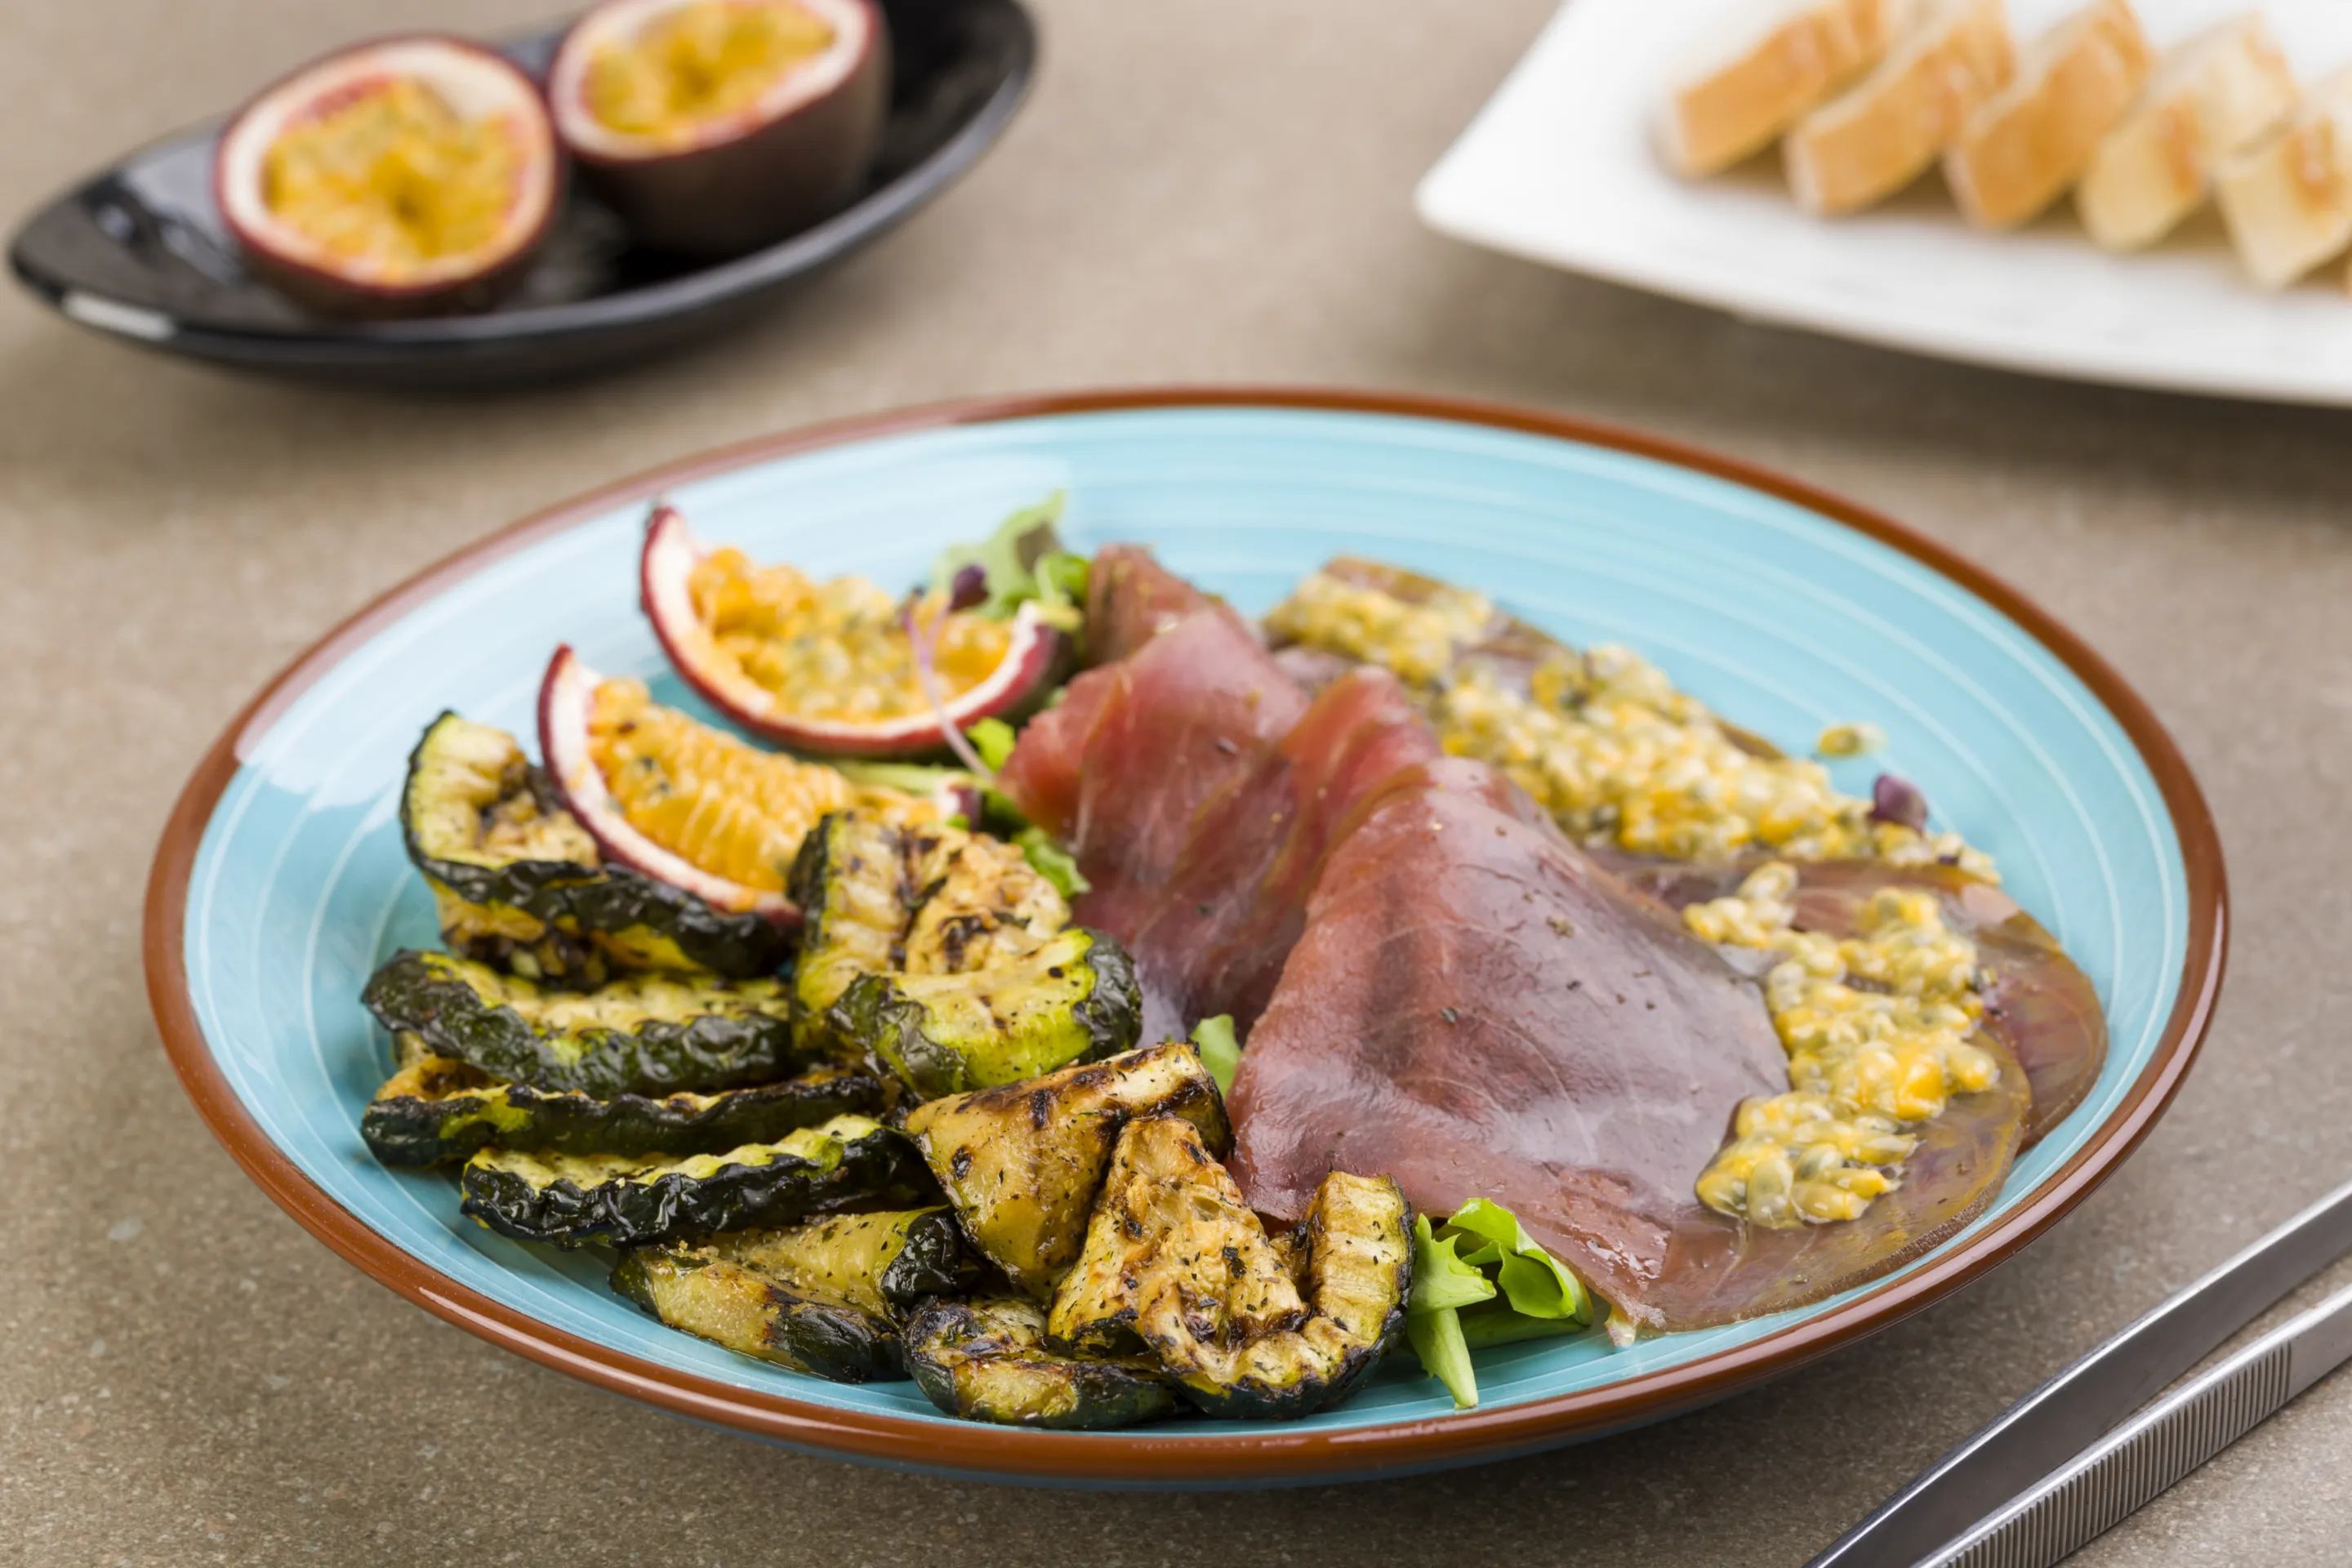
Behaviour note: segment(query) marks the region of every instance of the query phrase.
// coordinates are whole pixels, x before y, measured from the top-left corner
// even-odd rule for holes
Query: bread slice
[[[1801,205],[1817,215],[1843,214],[1868,206],[1908,184],[1959,132],[1971,111],[2007,84],[2013,68],[2012,46],[2001,0],[1933,0],[1923,19],[1898,38],[1877,67],[1851,89],[1801,119],[1784,141],[1784,156],[1791,191]]]
[[[2127,0],[2095,0],[2033,41],[2021,55],[2013,81],[1974,112],[1943,158],[1946,181],[1964,215],[1979,227],[2011,228],[2034,217],[2076,182],[2100,142],[2133,107],[2153,63],[2152,52]]]
[[[2298,93],[2293,76],[2261,16],[2248,13],[2209,27],[2168,52],[2153,71],[2140,103],[2098,144],[2074,194],[2078,214],[2094,240],[2109,249],[2125,250],[2153,245],[2205,201],[2214,162],[2278,125],[2294,110]]]
[[[2249,274],[2266,288],[2281,288],[2299,278],[2352,243],[2352,67],[2334,73],[2311,89],[2292,119],[2265,136],[2223,158],[2214,173],[2215,194],[2237,251]]]
[[[1703,175],[1725,169],[1764,148],[1801,115],[1882,57],[1912,0],[1740,0],[1737,8],[1713,29],[1706,49],[1670,86],[1660,137],[1669,163],[1685,175]]]

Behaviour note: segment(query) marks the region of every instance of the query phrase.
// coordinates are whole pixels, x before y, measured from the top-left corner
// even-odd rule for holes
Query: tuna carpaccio
[[[1093,886],[1076,911],[1135,952],[1151,1029],[1177,1035],[1205,1015],[1234,1013],[1247,1046],[1230,1104],[1238,1137],[1234,1170],[1255,1207],[1295,1220],[1328,1170],[1392,1175],[1420,1209],[1441,1215],[1481,1195],[1502,1204],[1640,1330],[1699,1328],[1805,1303],[1881,1274],[1953,1235],[1994,1197],[2024,1137],[2036,1090],[2071,1105],[2095,1072],[2104,1039],[2095,999],[2074,965],[1994,889],[1947,877],[1946,900],[2002,963],[2003,989],[1980,1038],[2002,1067],[1994,1089],[1957,1099],[1922,1134],[1897,1188],[1855,1220],[1782,1231],[1748,1226],[1702,1207],[1692,1192],[1741,1100],[1786,1088],[1785,1063],[1747,955],[1736,963],[1685,931],[1673,906],[1722,890],[1731,872],[1602,864],[1570,842],[1516,786],[1479,763],[1442,757],[1434,735],[1389,676],[1358,668],[1307,695],[1239,617],[1130,549],[1098,556],[1088,618],[1118,658],[1074,680],[1065,701],[1027,727],[1001,780],[1010,796],[1070,847]],[[1826,929],[1892,871],[1847,865],[1808,869],[1805,906]]]

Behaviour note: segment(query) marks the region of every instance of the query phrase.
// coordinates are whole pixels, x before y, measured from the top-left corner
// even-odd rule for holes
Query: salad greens
[[[1230,1091],[1240,1060],[1240,1051],[1231,1015],[1219,1015],[1200,1020],[1192,1031],[1192,1039],[1198,1048],[1202,1064],[1214,1080],[1221,1094]]]
[[[1020,848],[1031,868],[1066,899],[1074,898],[1089,890],[1092,885],[1081,872],[1074,857],[1042,828],[1033,825],[1024,827],[1012,836],[1011,842]]]
[[[1475,1199],[1437,1226],[1425,1215],[1415,1217],[1414,1283],[1408,1302],[1407,1338],[1425,1370],[1444,1384],[1460,1409],[1475,1405],[1479,1394],[1469,1352],[1479,1348],[1580,1331],[1593,1320],[1593,1300],[1576,1276],[1537,1244],[1509,1211],[1486,1199]]]
[[[975,608],[979,614],[994,619],[1009,618],[1023,604],[1036,603],[1041,619],[1065,631],[1076,631],[1082,623],[1088,560],[1062,548],[1055,528],[1064,510],[1066,493],[1057,490],[1040,504],[1016,511],[988,538],[976,543],[950,545],[936,558],[930,583],[934,590],[950,593],[960,572],[976,564],[984,574],[986,595]]]

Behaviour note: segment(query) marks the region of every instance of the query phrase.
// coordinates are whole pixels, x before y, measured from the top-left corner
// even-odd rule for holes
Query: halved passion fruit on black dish
[[[887,108],[890,73],[887,30],[870,0],[607,0],[584,15],[562,43],[549,74],[557,130],[592,182],[643,243],[656,248],[710,258],[734,256],[773,242],[835,211],[856,194],[875,153]]]
[[[640,563],[643,605],[676,669],[698,692],[735,723],[795,750],[819,755],[880,758],[924,755],[945,746],[942,721],[962,730],[984,718],[1018,716],[1045,698],[1067,662],[1071,641],[1037,602],[1024,603],[1006,618],[954,607],[936,591],[918,603],[913,621],[927,643],[928,672],[920,668],[901,604],[873,582],[853,576],[819,581],[788,565],[759,566],[738,549],[704,546],[673,508],[655,509]]]
[[[558,206],[562,159],[537,86],[511,63],[489,50],[444,37],[408,37],[361,45],[309,66],[266,89],[229,124],[218,142],[214,169],[215,202],[251,267],[302,303],[331,313],[398,317],[480,307],[520,280]]]

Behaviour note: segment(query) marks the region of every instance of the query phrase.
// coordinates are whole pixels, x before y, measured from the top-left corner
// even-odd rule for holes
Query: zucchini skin
[[[794,1062],[786,1000],[781,987],[770,982],[679,981],[707,993],[712,1011],[682,1022],[653,1018],[630,1030],[592,1026],[567,1031],[538,1028],[512,1005],[486,1000],[479,986],[527,986],[528,982],[504,980],[484,966],[444,954],[404,950],[376,971],[362,992],[362,1003],[388,1030],[415,1033],[435,1054],[457,1058],[496,1078],[551,1092],[574,1091],[598,1098],[722,1089],[782,1078]]]
[[[435,890],[446,940],[467,957],[545,982],[583,987],[603,983],[613,970],[649,969],[748,979],[776,973],[793,954],[794,933],[761,914],[720,912],[698,897],[625,868],[603,866],[584,828],[562,807],[543,770],[528,763],[513,737],[445,710],[425,731],[412,752],[399,814],[407,856]],[[446,768],[455,749],[497,742],[509,752],[496,805],[523,797],[546,825],[545,840],[566,858],[500,857],[475,847],[436,846],[426,824],[443,804],[431,797],[438,764]]]
[[[650,1247],[624,1253],[611,1274],[611,1288],[667,1325],[740,1353],[832,1381],[856,1384],[906,1376],[895,1327],[886,1319],[851,1305],[803,1295],[754,1270],[687,1247]]]
[[[1131,1359],[1093,1360],[1059,1354],[1045,1344],[1043,1316],[1033,1302],[1009,1298],[968,1301],[935,1300],[918,1310],[901,1331],[905,1365],[919,1387],[942,1411],[963,1419],[1055,1430],[1102,1429],[1129,1426],[1172,1414],[1176,1396],[1167,1379],[1148,1363]]]
[[[628,1247],[730,1230],[789,1225],[807,1217],[860,1206],[905,1207],[932,1196],[929,1180],[904,1136],[865,1117],[845,1116],[771,1143],[745,1146],[724,1152],[646,1163],[591,1156],[541,1156],[512,1151],[485,1150],[472,1156],[461,1173],[462,1212],[512,1239],[574,1246],[595,1240]]]
[[[526,1085],[491,1082],[450,1058],[436,1058],[391,1079],[362,1112],[361,1133],[373,1152],[387,1166],[421,1167],[463,1161],[483,1148],[498,1145],[581,1154],[693,1154],[769,1142],[845,1113],[877,1114],[886,1106],[886,1087],[870,1073],[831,1072],[705,1095],[683,1093],[661,1098],[625,1094],[603,1100],[577,1091],[544,1091]],[[454,1067],[474,1081],[456,1086],[445,1083]]]
[[[1121,945],[1101,933],[1073,926],[1029,958],[994,968],[915,980],[895,973],[866,973],[853,982],[826,1012],[826,1032],[865,1060],[896,1076],[918,1099],[928,1100],[1026,1079],[1076,1063],[1098,1060],[1132,1047],[1141,1028],[1141,998],[1132,962]],[[1057,990],[1081,984],[1084,994],[1067,1002],[1055,998],[1011,1028],[994,1027],[977,1037],[961,1038],[952,1019],[909,993],[910,986],[934,990],[951,984],[974,994],[1034,979],[1048,960],[1058,960],[1046,984]]]

